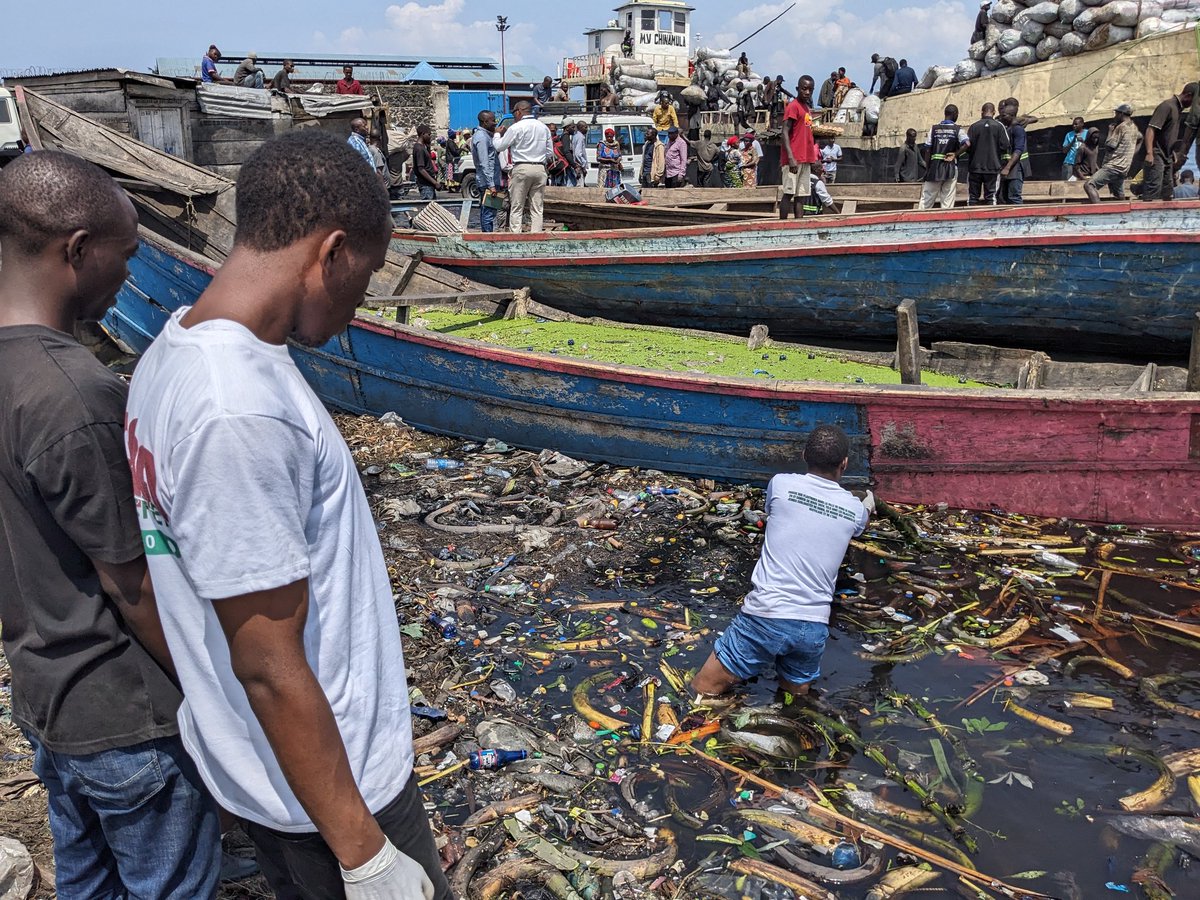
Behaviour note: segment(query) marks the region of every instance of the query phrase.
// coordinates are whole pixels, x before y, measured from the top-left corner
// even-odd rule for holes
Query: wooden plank
[[[408,286],[421,263],[424,255],[422,251],[418,250],[408,257],[405,263],[400,275],[392,289],[392,293],[396,295],[403,295]]]
[[[916,302],[910,298],[902,301],[896,310],[898,338],[897,351],[897,361],[901,374],[901,384],[921,385],[920,348]]]
[[[403,295],[408,285],[420,264],[423,257],[422,251],[417,251],[406,259],[404,266],[391,291],[392,295]],[[396,320],[402,324],[409,324],[410,316],[410,307],[406,306],[398,309]]]
[[[718,211],[638,206],[604,203],[573,203],[551,200],[546,200],[545,205],[546,216],[577,229],[592,230],[615,228],[632,228],[648,226],[668,226],[702,225],[720,222],[738,222],[761,219],[774,218],[774,214],[767,212],[757,212]]]
[[[1157,368],[1156,364],[1152,362],[1147,364],[1141,373],[1128,390],[1132,393],[1146,393],[1154,390],[1155,379]]]
[[[850,199],[843,202],[841,205],[840,213],[844,215],[848,215],[856,213],[858,210],[858,200]]]
[[[1018,389],[1035,390],[1043,386],[1044,372],[1051,360],[1047,354],[1040,352],[1035,352],[1023,366],[1018,381]]]
[[[36,150],[44,149],[38,129],[34,125],[27,106],[24,88],[19,84],[15,85],[14,96],[18,112],[19,123],[25,134],[27,142]]]
[[[1192,325],[1192,334],[1186,390],[1200,393],[1200,310],[1194,313]]]

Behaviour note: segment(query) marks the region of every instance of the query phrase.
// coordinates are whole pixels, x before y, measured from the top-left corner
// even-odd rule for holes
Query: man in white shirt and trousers
[[[553,154],[553,143],[548,127],[531,114],[531,104],[527,101],[520,101],[513,108],[515,124],[499,129],[492,142],[498,153],[509,152],[512,163],[512,173],[510,179],[510,225],[512,233],[521,233],[525,222],[525,207],[527,202],[530,210],[530,232],[543,231],[543,214],[544,192],[548,181],[546,163]]]

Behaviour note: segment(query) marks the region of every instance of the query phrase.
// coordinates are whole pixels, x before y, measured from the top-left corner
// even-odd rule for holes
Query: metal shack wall
[[[477,117],[479,112],[486,109],[490,110],[500,118],[503,114],[503,92],[484,90],[462,90],[450,89],[449,94],[449,127],[456,130],[467,128],[473,129],[477,124]]]

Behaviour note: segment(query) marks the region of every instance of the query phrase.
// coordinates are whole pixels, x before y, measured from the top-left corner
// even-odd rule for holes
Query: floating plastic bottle
[[[488,585],[484,588],[484,592],[510,597],[526,592],[529,588],[526,584],[518,582],[517,583],[496,585]]]
[[[1069,572],[1076,572],[1080,567],[1077,563],[1062,556],[1042,549],[1034,554],[1033,559],[1042,564],[1054,568]]]
[[[597,518],[581,518],[577,520],[580,527],[611,531],[617,529],[618,525],[617,521],[613,519]]]
[[[473,770],[497,770],[513,762],[524,760],[528,758],[528,752],[524,750],[483,749],[470,753],[468,759],[469,768]]]
[[[456,460],[441,458],[431,458],[426,460],[424,465],[425,469],[433,471],[440,470],[451,470],[463,467],[463,463]]]

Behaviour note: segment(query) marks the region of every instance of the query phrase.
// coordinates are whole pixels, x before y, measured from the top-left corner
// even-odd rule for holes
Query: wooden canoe
[[[1049,390],[1043,391],[949,389],[764,381],[672,373],[524,352],[422,330],[365,314],[321,348],[291,347],[294,359],[318,395],[333,408],[377,415],[392,409],[413,425],[466,439],[493,437],[529,449],[552,448],[578,458],[708,476],[728,482],[764,481],[776,472],[797,470],[804,437],[815,424],[837,423],[852,436],[849,483],[873,483],[885,499],[980,509],[996,507],[1030,514],[1180,529],[1200,529],[1200,399],[1195,394]],[[147,232],[105,328],[136,352],[145,349],[173,311],[196,300],[217,264]]]
[[[407,254],[421,250],[426,261],[500,288],[532,286],[536,300],[578,315],[744,334],[761,322],[777,337],[892,338],[895,308],[901,298],[919,301],[922,333],[932,339],[1165,354],[1183,351],[1190,337],[1190,317],[1200,306],[1200,204],[1184,201],[1169,203],[1066,204],[1031,208],[984,208],[809,217],[798,221],[761,220],[705,225],[530,234],[446,235],[396,232],[392,248]]]

